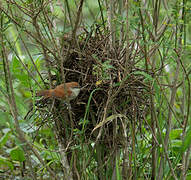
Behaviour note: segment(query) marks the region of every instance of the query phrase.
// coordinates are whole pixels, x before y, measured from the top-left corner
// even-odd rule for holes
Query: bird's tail
[[[52,94],[52,91],[50,90],[40,90],[42,91],[38,91],[36,94],[36,96],[43,96],[47,98],[52,96],[51,92]]]

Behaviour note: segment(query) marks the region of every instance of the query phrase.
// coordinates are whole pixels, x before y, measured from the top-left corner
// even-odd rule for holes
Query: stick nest
[[[62,130],[65,132],[67,127],[81,130],[85,127],[85,133],[86,139],[92,138],[96,139],[100,128],[105,128],[102,132],[104,143],[110,145],[113,141],[114,134],[113,130],[119,125],[121,124],[123,117],[131,124],[137,124],[136,131],[138,130],[148,112],[150,88],[149,89],[148,78],[152,76],[143,69],[139,68],[144,60],[140,45],[139,48],[136,40],[131,40],[129,47],[129,57],[126,57],[126,48],[123,42],[116,41],[112,49],[110,42],[111,35],[105,31],[101,31],[99,27],[90,33],[86,31],[77,37],[78,41],[75,46],[71,44],[72,41],[65,37],[62,51],[65,58],[64,63],[63,63],[66,82],[77,81],[83,88],[77,98],[71,101],[71,107],[73,124],[65,117],[69,117],[67,108],[63,110],[65,105],[56,100],[54,105],[64,118],[64,126]],[[44,111],[41,107],[40,114],[44,117],[54,117],[55,120],[55,116],[50,116],[50,111]],[[43,106],[48,102],[40,100],[37,104],[38,107]],[[60,70],[57,62],[53,60],[52,64],[59,72]],[[115,142],[120,144],[120,136],[115,137]],[[66,137],[66,133],[62,133],[62,136]]]

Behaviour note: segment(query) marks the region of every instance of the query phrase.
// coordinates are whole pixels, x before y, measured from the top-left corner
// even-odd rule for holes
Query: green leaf
[[[9,131],[2,136],[4,137],[1,137],[0,142],[0,148],[5,145],[7,141],[9,138],[10,131]]]
[[[182,147],[182,141],[180,140],[173,140],[171,141],[172,147],[178,147],[178,148]]]
[[[157,102],[160,102],[161,98],[161,91],[156,81],[155,82],[154,80],[153,85],[155,91],[155,95],[157,99]]]
[[[4,126],[8,123],[10,118],[10,114],[7,112],[0,112],[0,126]]]
[[[190,127],[187,132],[183,142],[182,151],[183,152],[184,152],[190,147],[191,143],[191,127]]]
[[[152,81],[153,80],[152,76],[142,71],[135,71],[137,72],[133,72],[132,74],[137,75],[143,75],[146,79],[144,80],[148,80],[147,79]]]
[[[172,131],[171,129],[170,136],[170,140],[174,140],[175,139],[180,138],[181,132],[182,134],[182,129],[173,129]]]
[[[0,156],[0,168],[7,166],[12,170],[14,169],[14,167],[12,163],[12,161],[11,163],[9,159],[2,156]]]
[[[13,160],[21,162],[25,161],[25,157],[24,152],[20,147],[17,146],[10,151],[10,155]]]
[[[114,119],[118,118],[122,118],[122,117],[127,119],[127,117],[125,115],[121,114],[116,114],[112,115],[108,117],[104,120],[99,123],[92,131],[92,132],[96,130],[97,128],[101,127],[108,122],[110,122]]]
[[[122,179],[119,166],[119,161],[116,157],[116,176],[117,180],[121,180]]]
[[[187,173],[186,180],[190,180],[191,178],[191,172],[189,173]],[[189,171],[188,170],[188,172],[189,172]]]
[[[12,60],[12,69],[13,73],[18,73],[16,72],[20,71],[21,67],[20,63],[16,56],[14,56]]]
[[[28,79],[29,81],[28,75],[23,68],[21,64],[21,63],[16,56],[14,58],[13,56],[12,63],[12,68],[13,76],[19,80],[24,86],[28,86]]]
[[[83,123],[82,131],[83,129],[84,131],[85,126],[88,121],[87,120],[89,113],[89,109],[91,100],[94,92],[98,90],[102,90],[99,88],[95,89],[91,92],[91,93],[89,97],[88,102],[86,108],[85,114],[83,120],[84,118]]]

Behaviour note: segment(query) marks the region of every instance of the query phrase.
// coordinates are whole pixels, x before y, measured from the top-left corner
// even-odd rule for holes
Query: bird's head
[[[74,99],[75,98],[79,95],[80,91],[80,85],[76,82],[69,82],[71,83],[66,83],[67,88],[72,92],[70,98],[70,99]]]

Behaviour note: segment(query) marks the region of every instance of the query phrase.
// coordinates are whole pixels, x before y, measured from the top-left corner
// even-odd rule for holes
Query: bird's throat
[[[76,98],[79,94],[80,92],[80,88],[71,88],[72,94],[72,99]]]

